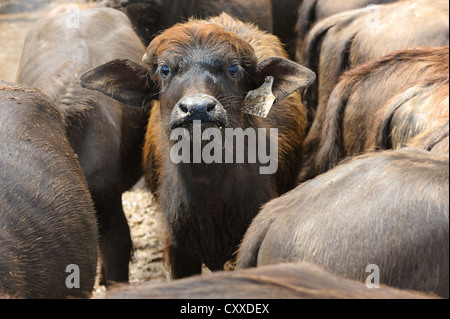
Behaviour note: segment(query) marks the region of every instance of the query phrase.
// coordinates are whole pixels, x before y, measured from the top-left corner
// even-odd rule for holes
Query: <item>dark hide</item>
[[[98,234],[94,208],[86,182],[77,159],[67,139],[62,116],[55,104],[41,92],[33,88],[0,81],[0,253],[0,299],[5,294],[20,298],[88,298],[92,292],[97,272],[97,246]],[[66,286],[66,279],[72,274],[79,278],[79,287],[70,288]],[[74,264],[78,266],[78,272],[65,268]]]
[[[266,204],[254,220],[244,238],[237,259],[237,268],[244,268],[293,261],[304,261],[319,265],[332,272],[347,278],[365,282],[368,277],[367,266],[378,265],[380,283],[394,287],[435,293],[447,299],[449,294],[449,157],[413,148],[405,148],[400,150],[379,152],[354,158],[315,178],[304,183],[285,195]]]
[[[143,140],[148,114],[140,108],[135,108],[118,102],[98,92],[85,89],[80,86],[79,77],[88,70],[113,59],[127,58],[140,60],[144,52],[144,47],[134,32],[128,19],[122,12],[108,8],[97,8],[64,13],[42,19],[27,33],[16,82],[27,84],[38,88],[47,94],[57,104],[63,115],[69,140],[78,157],[89,186],[96,207],[100,230],[100,250],[102,262],[102,283],[109,281],[127,281],[132,246],[129,229],[122,207],[121,194],[135,184],[142,175],[141,159]],[[67,27],[67,21],[78,17],[79,25],[72,28]],[[80,16],[73,17],[74,13]]]

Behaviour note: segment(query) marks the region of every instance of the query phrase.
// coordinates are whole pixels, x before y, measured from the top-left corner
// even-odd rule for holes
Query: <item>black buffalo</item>
[[[122,193],[132,187],[142,175],[141,159],[143,140],[148,115],[145,111],[128,106],[96,92],[82,88],[79,79],[82,74],[95,66],[117,58],[141,59],[145,49],[134,32],[127,17],[119,11],[111,8],[95,8],[93,9],[73,10],[45,18],[37,22],[27,34],[17,76],[17,82],[36,87],[48,95],[58,106],[61,110],[69,140],[78,157],[94,201],[99,223],[100,239],[99,245],[102,264],[102,283],[109,281],[127,281],[132,245],[129,228],[122,207]]]
[[[0,81],[0,275],[0,295],[8,295],[18,298],[66,298],[70,297],[85,298],[90,296],[97,273],[97,244],[98,236],[96,219],[92,201],[87,185],[76,156],[73,151],[66,136],[62,115],[55,104],[41,92],[29,87]]]
[[[300,185],[296,189],[265,205],[253,221],[244,238],[237,259],[237,268],[244,268],[290,261],[304,261],[316,264],[332,272],[350,279],[365,281],[376,270],[379,282],[394,287],[435,293],[447,299],[449,294],[449,156],[410,148],[404,149],[367,154],[348,161],[323,174]]]

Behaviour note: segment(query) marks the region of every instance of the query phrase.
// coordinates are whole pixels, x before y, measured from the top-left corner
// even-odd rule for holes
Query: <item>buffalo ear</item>
[[[81,76],[80,82],[83,88],[99,91],[112,98],[126,104],[141,107],[147,104],[152,100],[157,98],[156,94],[157,90],[156,85],[151,78],[149,70],[136,62],[126,59],[116,59],[91,70]]]
[[[272,91],[276,98],[276,102],[280,101],[297,90],[303,88],[310,86],[315,81],[316,77],[315,73],[309,69],[289,60],[283,58],[273,57],[262,60],[256,66],[256,70],[253,76],[253,87],[258,88],[264,83],[267,76],[272,76],[274,80]]]

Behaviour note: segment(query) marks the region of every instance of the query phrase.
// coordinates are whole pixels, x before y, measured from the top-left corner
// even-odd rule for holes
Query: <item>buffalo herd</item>
[[[0,298],[91,298],[96,281],[107,288],[102,298],[205,298],[304,299],[357,298],[396,299],[449,298],[449,4],[447,0],[108,0],[90,1],[78,7],[72,4],[37,21],[26,35],[15,82],[0,81]],[[161,209],[166,228],[164,258],[172,278],[171,282],[129,285],[129,269],[133,251],[129,227],[122,205],[122,195],[143,177]],[[205,266],[214,273],[201,274]]]

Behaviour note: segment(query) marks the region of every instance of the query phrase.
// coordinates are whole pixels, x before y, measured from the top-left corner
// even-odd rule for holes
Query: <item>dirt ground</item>
[[[163,245],[164,225],[161,212],[151,193],[147,190],[143,179],[133,187],[134,188],[122,194],[122,200],[124,211],[127,217],[133,243],[133,257],[130,263],[130,270],[129,279],[130,283],[135,284],[151,281],[155,282],[160,281],[166,281],[170,279],[168,271],[164,265],[163,260]],[[100,297],[103,292],[105,292],[105,287],[96,284],[92,298]]]
[[[162,281],[170,279],[168,273],[163,264],[162,257],[164,227],[162,223],[162,217],[151,193],[146,189],[142,179],[133,189],[123,194],[123,205],[129,224],[134,247],[134,256],[130,266],[130,283],[138,283],[149,281]],[[34,22],[59,6],[69,3],[84,3],[84,0],[0,0],[0,62],[0,80],[14,82],[25,36]],[[96,286],[96,294],[101,292],[105,288]]]
[[[160,281],[169,280],[169,275],[168,271],[163,264],[163,239],[165,226],[164,225],[162,213],[153,196],[150,191],[146,188],[143,179],[134,187],[129,191],[124,193],[122,197],[123,207],[129,223],[134,250],[133,260],[130,264],[130,283],[138,283],[148,281]]]

